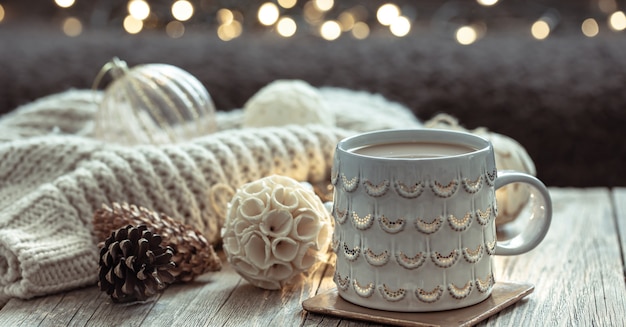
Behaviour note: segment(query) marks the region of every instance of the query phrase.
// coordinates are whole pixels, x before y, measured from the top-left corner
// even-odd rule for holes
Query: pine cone
[[[163,245],[171,247],[174,253],[172,259],[177,266],[170,271],[177,281],[187,282],[202,274],[212,271],[217,271],[221,269],[221,260],[203,235],[196,228],[183,224],[164,214],[159,214],[143,207],[139,207],[125,203],[121,204],[114,202],[111,208],[105,205],[94,213],[94,230],[99,241],[104,239],[113,231],[127,225],[146,225],[151,232],[161,235],[163,239]]]
[[[106,291],[115,302],[127,302],[137,300],[143,301],[165,288],[175,280],[169,270],[176,266],[172,260],[172,249],[161,245],[162,238],[158,235],[151,233],[145,225],[134,227],[129,225],[112,233],[110,237],[106,239],[100,252],[99,269],[99,286],[101,291]]]

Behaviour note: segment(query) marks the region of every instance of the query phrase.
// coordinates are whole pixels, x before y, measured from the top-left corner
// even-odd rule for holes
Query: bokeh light
[[[4,8],[0,3],[0,22],[2,22],[3,21],[5,16],[5,12]]]
[[[82,24],[79,19],[78,19],[74,17],[67,17],[63,22],[62,26],[62,30],[64,34],[71,37],[75,37],[81,34],[82,32]]]
[[[313,2],[306,2],[303,8],[303,15],[306,22],[312,25],[316,25],[322,21],[324,14],[324,13],[317,8]]]
[[[140,20],[135,19],[135,18],[130,15],[126,16],[126,17],[123,22],[123,27],[126,32],[130,34],[136,34],[140,32],[143,28],[143,22]]]
[[[185,27],[183,23],[177,20],[176,20],[169,22],[166,26],[165,31],[166,29],[166,34],[172,38],[179,38],[183,36],[185,32]]]
[[[351,31],[353,37],[357,39],[362,40],[368,37],[370,32],[369,26],[366,23],[362,22],[356,22],[353,27]]]
[[[407,18],[403,16],[398,16],[390,25],[390,30],[392,34],[398,37],[402,37],[407,35],[410,32],[411,28],[411,24],[408,18]]]
[[[314,0],[314,4],[316,8],[320,11],[324,12],[328,11],[333,8],[334,4],[334,0]]]
[[[278,20],[279,16],[279,9],[275,4],[270,2],[266,2],[259,8],[258,13],[258,19],[261,24],[268,26],[273,25]]]
[[[588,37],[592,37],[596,36],[599,32],[599,26],[596,20],[592,18],[587,18],[589,19],[584,20],[581,26],[582,33],[586,36]]]
[[[232,11],[228,9],[223,8],[223,9],[218,10],[216,14],[217,21],[221,24],[228,24],[232,23],[234,19],[234,15]]]
[[[338,16],[338,20],[341,26],[343,32],[351,30],[354,26],[355,22],[355,18],[353,14],[349,12],[343,12]]]
[[[320,29],[320,33],[322,37],[323,38],[330,41],[335,40],[341,35],[341,28],[338,22],[334,21],[330,20],[332,21],[327,21],[323,23]]]
[[[278,34],[284,37],[289,37],[293,36],[296,32],[297,28],[297,24],[296,23],[292,18],[288,17],[281,17],[277,23],[277,26],[276,26]]]
[[[227,24],[223,24],[218,27],[217,34],[220,39],[224,41],[229,41],[238,37],[242,34],[242,27],[241,23],[237,20],[233,20]]]
[[[55,0],[55,4],[60,7],[63,8],[68,8],[72,6],[75,2],[75,0]]]
[[[194,11],[194,8],[190,1],[184,0],[178,0],[172,4],[171,11],[174,18],[180,21],[186,21],[190,19],[193,15]]]
[[[499,2],[497,1],[499,0],[477,0],[477,1],[480,5],[487,6],[492,6]]]
[[[598,3],[598,8],[604,13],[606,14],[611,13],[617,10],[617,4],[615,0],[598,0],[597,5]]]
[[[534,38],[538,40],[542,40],[546,39],[549,35],[551,31],[549,24],[546,21],[542,20],[538,20],[532,25],[531,29],[531,33]]]
[[[136,19],[139,20],[145,20],[150,14],[150,7],[148,3],[146,1],[142,0],[133,0],[128,3],[127,10],[128,8],[128,13]]]
[[[478,34],[475,28],[471,26],[463,26],[459,28],[458,28],[455,34],[456,39],[458,43],[464,45],[468,45],[473,43],[477,40],[478,36]]]
[[[377,11],[377,18],[380,23],[385,26],[391,25],[394,21],[396,19],[400,16],[400,10],[395,4],[387,3],[381,6]]]
[[[280,6],[286,9],[288,9],[292,8],[297,4],[297,0],[279,0],[277,1]]]
[[[626,29],[626,16],[624,12],[622,11],[619,11],[615,12],[609,16],[609,24],[610,28],[616,31],[621,31],[625,29]]]

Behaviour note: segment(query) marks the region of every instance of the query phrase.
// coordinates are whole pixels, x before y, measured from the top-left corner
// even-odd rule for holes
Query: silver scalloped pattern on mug
[[[394,187],[398,195],[404,198],[409,199],[413,199],[419,197],[422,193],[425,187],[423,182],[419,182],[411,184],[408,185],[400,181],[394,181]]]
[[[389,261],[390,256],[389,251],[385,250],[379,253],[375,253],[375,252],[368,248],[369,249],[365,249],[363,254],[366,260],[370,265],[375,266],[382,266],[388,263]]]
[[[359,179],[358,175],[348,179],[345,174],[341,174],[341,178],[344,191],[345,191],[350,193],[355,191],[358,187],[359,183]]]
[[[369,229],[373,224],[374,220],[374,215],[372,214],[371,213],[363,216],[359,216],[356,212],[352,211],[352,222],[356,229],[363,230]]]
[[[448,284],[448,289],[449,293],[453,298],[458,299],[462,299],[467,297],[471,293],[473,285],[472,281],[468,281],[467,283],[460,287],[456,286],[455,284],[451,283]]]
[[[413,256],[409,256],[400,250],[396,256],[396,260],[399,265],[407,269],[411,270],[416,269],[422,266],[426,261],[427,255],[423,252],[419,252]]]
[[[444,290],[444,289],[443,285],[438,285],[433,289],[429,291],[425,290],[421,288],[417,288],[415,292],[417,299],[425,303],[432,303],[436,302],[442,297]]]
[[[382,284],[379,288],[381,294],[384,299],[391,302],[395,302],[399,301],[403,299],[407,293],[405,289],[400,288],[395,290],[393,290],[386,285],[387,284]]]
[[[343,249],[344,255],[349,261],[353,261],[357,260],[360,254],[360,247],[358,246],[351,248],[344,242],[343,245]]]
[[[416,229],[420,232],[426,234],[431,234],[435,233],[440,229],[443,224],[443,218],[440,216],[436,218],[429,222],[425,221],[420,218],[417,218],[415,225]]]
[[[495,185],[495,181],[497,177],[497,171],[494,167],[493,171],[490,172],[488,171],[485,173],[486,181],[485,181],[490,187]]]
[[[404,229],[405,224],[406,220],[403,218],[399,218],[393,221],[383,215],[382,215],[378,218],[379,224],[382,230],[390,234],[394,234],[398,233]]]
[[[379,197],[383,196],[387,193],[389,189],[390,183],[388,180],[384,180],[378,183],[374,183],[368,180],[364,180],[363,185],[367,194],[372,197]]]
[[[444,185],[441,183],[437,181],[431,181],[430,185],[433,192],[436,196],[443,198],[449,198],[453,196],[457,191],[459,187],[459,181],[455,179],[452,179],[448,184]]]
[[[359,283],[355,278],[353,282],[353,287],[357,295],[358,295],[362,297],[370,297],[374,292],[375,288],[374,283],[370,282],[366,284],[363,284]]]
[[[476,180],[473,181],[468,178],[463,178],[462,181],[463,188],[464,188],[466,192],[473,194],[478,192],[482,189],[483,181],[483,176],[479,176]]]
[[[458,218],[452,214],[449,214],[447,220],[451,228],[456,231],[463,231],[465,230],[471,225],[472,221],[472,213],[468,212],[462,217],[464,218]]]

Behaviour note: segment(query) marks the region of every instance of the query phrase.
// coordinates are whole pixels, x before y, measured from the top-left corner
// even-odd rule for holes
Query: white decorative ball
[[[272,175],[244,185],[235,194],[229,205],[224,226],[222,230],[223,246],[228,261],[239,274],[253,285],[266,289],[280,289],[301,273],[307,271],[317,262],[328,249],[332,232],[331,217],[324,205],[314,192],[291,178],[277,175]]]
[[[245,103],[244,108],[244,127],[256,127],[279,126],[291,124],[319,124],[329,126],[335,126],[335,116],[319,93],[318,89],[301,80],[278,80],[269,84],[260,90]]]

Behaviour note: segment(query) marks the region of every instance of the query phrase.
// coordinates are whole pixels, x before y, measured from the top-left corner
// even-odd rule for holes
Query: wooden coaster
[[[534,291],[534,285],[528,283],[506,282],[496,282],[493,288],[491,296],[482,302],[471,306],[459,309],[435,312],[417,313],[394,312],[370,309],[345,301],[339,296],[336,289],[330,290],[303,301],[302,305],[304,309],[311,312],[364,321],[402,326],[472,326],[508,307]]]

